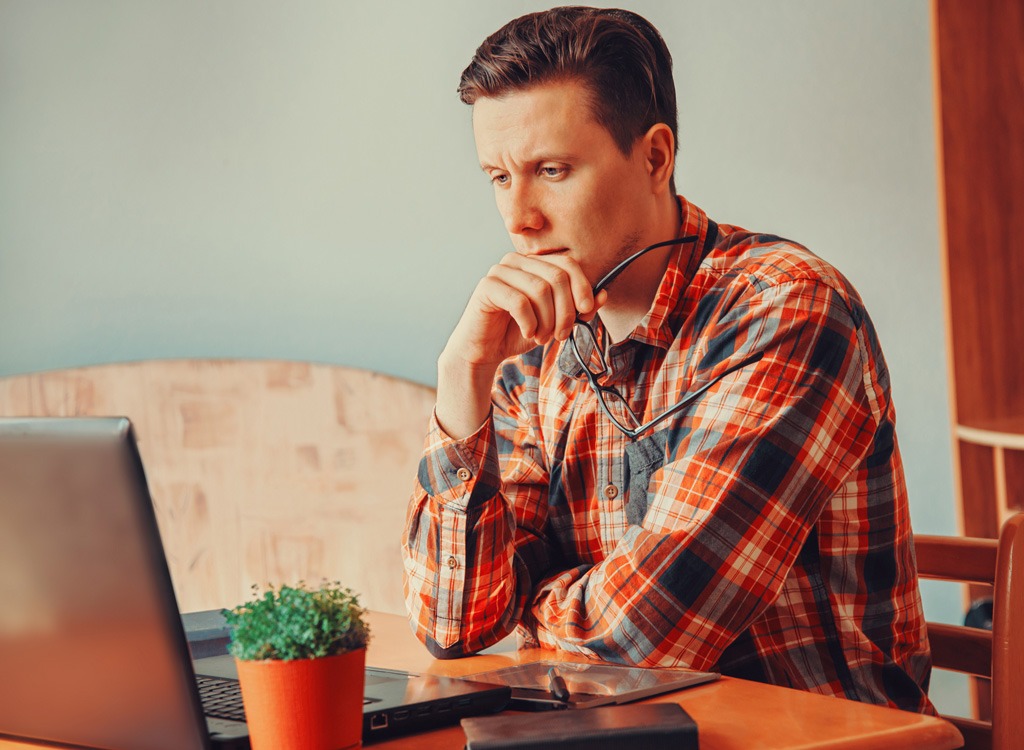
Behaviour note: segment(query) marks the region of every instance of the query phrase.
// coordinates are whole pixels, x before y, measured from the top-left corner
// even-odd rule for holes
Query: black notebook
[[[698,750],[698,735],[696,723],[677,703],[645,703],[535,714],[508,713],[494,716],[467,718],[460,721],[467,738],[466,750],[541,750],[548,747],[563,750],[623,750],[627,748],[642,748],[646,750]]]

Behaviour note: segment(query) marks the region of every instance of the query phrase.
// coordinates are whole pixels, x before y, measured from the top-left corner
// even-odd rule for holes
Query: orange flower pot
[[[362,737],[365,649],[324,658],[284,661],[275,660],[259,661],[236,660],[252,750],[339,750],[361,746]]]

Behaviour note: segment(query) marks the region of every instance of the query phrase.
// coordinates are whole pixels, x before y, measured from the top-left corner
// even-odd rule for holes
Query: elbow
[[[463,643],[457,642],[448,647],[443,646],[431,637],[427,636],[424,640],[424,644],[431,655],[435,658],[445,660],[459,658],[471,655],[476,651],[470,651],[465,648]]]

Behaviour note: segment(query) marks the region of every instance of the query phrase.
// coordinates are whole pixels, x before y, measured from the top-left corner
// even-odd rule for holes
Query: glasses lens
[[[599,387],[598,394],[607,413],[620,428],[636,429],[641,425],[640,421],[624,397],[617,389],[609,387]],[[625,419],[625,425],[621,420]]]
[[[602,353],[598,347],[595,334],[592,328],[587,323],[577,322],[574,326],[571,341],[576,356],[579,362],[594,376],[600,376],[604,374],[606,369]]]

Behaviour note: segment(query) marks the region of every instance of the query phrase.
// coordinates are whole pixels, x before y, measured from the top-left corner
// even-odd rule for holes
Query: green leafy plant
[[[337,582],[324,582],[314,590],[301,581],[297,586],[268,587],[261,595],[259,586],[253,586],[255,599],[229,610],[222,610],[231,633],[230,653],[240,660],[291,660],[326,657],[364,648],[369,641],[370,631],[364,618],[365,610],[359,606],[357,595]]]

